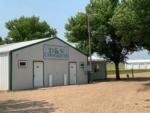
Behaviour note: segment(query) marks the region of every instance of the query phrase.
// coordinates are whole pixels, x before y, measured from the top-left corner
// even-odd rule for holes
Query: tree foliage
[[[91,0],[89,4],[86,7],[86,12],[84,13],[78,13],[76,16],[72,17],[69,19],[67,24],[66,25],[66,31],[67,29],[66,35],[67,39],[71,42],[77,43],[77,47],[83,51],[86,52],[88,51],[88,37],[87,19],[89,15],[91,36],[92,42],[91,40],[92,46],[92,52],[96,52],[100,55],[105,56],[106,59],[110,61],[114,62],[116,69],[116,78],[118,79],[120,78],[119,69],[119,63],[124,61],[127,57],[127,54],[136,50],[137,49],[136,42],[133,40],[129,38],[125,38],[121,35],[117,35],[119,34],[113,23],[114,17],[114,16],[116,13],[117,8],[120,6],[119,0]]]
[[[11,20],[6,23],[6,27],[9,31],[8,33],[8,37],[6,38],[6,42],[9,43],[13,42],[17,42],[29,40],[42,38],[54,36],[56,35],[56,31],[55,29],[50,27],[47,23],[46,21],[40,21],[39,18],[34,16],[30,17],[24,17],[24,16],[17,19]]]
[[[70,17],[72,18],[68,19],[68,25],[67,23],[65,27],[67,31],[66,34],[67,39],[69,42],[78,43],[77,45],[77,49],[78,47],[79,49],[87,54],[88,52],[88,45],[87,41],[88,39],[88,35],[87,20],[87,15],[84,13],[79,13],[74,17]]]
[[[0,45],[4,44],[4,42],[1,36],[0,38]]]
[[[117,29],[117,35],[121,36],[125,39],[123,40],[129,40],[124,42],[129,43],[127,42],[133,40],[138,44],[139,48],[140,46],[150,50],[150,37],[149,39],[150,33],[150,1],[148,0],[124,0],[118,7],[116,10],[114,15],[111,21],[112,25]]]
[[[146,45],[148,44],[150,48],[150,46],[149,41],[150,43],[150,37],[149,39],[150,35],[150,0],[133,0],[131,1],[127,0],[126,3],[128,3],[130,7],[130,9],[134,12],[135,12],[136,17],[135,22],[136,20],[136,29],[135,29],[137,34],[136,35],[137,38],[141,38],[139,39],[142,40],[144,39]],[[145,46],[144,44],[143,46]],[[149,47],[148,49],[150,49]]]

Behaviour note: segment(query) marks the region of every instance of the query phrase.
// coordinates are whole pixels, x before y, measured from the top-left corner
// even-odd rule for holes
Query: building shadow
[[[150,82],[148,83],[143,84],[144,86],[150,88]]]
[[[49,104],[48,102],[44,101],[38,101],[22,100],[9,100],[5,101],[1,101],[0,104],[0,113],[49,113],[54,112],[57,108],[54,107],[54,104]]]
[[[145,83],[147,84],[143,84],[146,86],[150,87],[150,83]]]
[[[94,82],[114,82],[112,81],[117,82],[122,81],[126,82],[130,82],[131,81],[132,82],[133,81],[137,82],[136,81],[142,82],[146,81],[150,81],[150,77],[137,77],[133,78],[122,78],[119,80],[114,79],[116,78],[108,78],[104,80],[94,80]]]

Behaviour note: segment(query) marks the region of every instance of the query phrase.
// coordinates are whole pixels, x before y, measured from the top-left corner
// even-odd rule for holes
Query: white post
[[[53,85],[52,81],[53,82],[52,78],[53,80],[52,75],[49,75],[49,86],[52,86]]]
[[[64,74],[64,85],[68,85],[67,76],[67,74]]]

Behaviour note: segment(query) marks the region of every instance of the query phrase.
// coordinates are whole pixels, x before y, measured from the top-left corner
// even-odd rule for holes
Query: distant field
[[[141,69],[143,70],[133,70],[133,73],[139,73],[146,72],[150,72],[150,70],[146,69]],[[132,70],[120,70],[120,74],[132,74]],[[107,75],[114,75],[115,74],[115,70],[107,70]]]
[[[107,70],[115,70],[115,66],[114,63],[107,63]],[[120,63],[119,66],[120,70],[124,70],[125,68],[123,63]]]
[[[115,73],[115,65],[112,63],[107,63],[107,75],[114,75]],[[124,64],[122,63],[119,64],[120,74],[128,74],[126,73],[131,74],[132,72],[132,70],[125,70]],[[139,73],[146,72],[150,72],[150,70],[148,69],[142,69],[138,70],[133,70],[134,73]]]

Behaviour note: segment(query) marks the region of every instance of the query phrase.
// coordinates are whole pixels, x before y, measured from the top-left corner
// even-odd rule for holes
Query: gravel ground
[[[16,91],[12,92],[0,92],[0,113],[150,113],[150,90],[146,88],[150,83],[150,72],[148,73],[144,73],[136,74],[137,79],[132,80],[134,79],[125,80],[125,79],[118,81],[111,80],[98,82],[92,84],[80,85],[68,86],[56,87],[48,88],[44,88],[33,90]],[[145,77],[147,78],[142,78]]]

